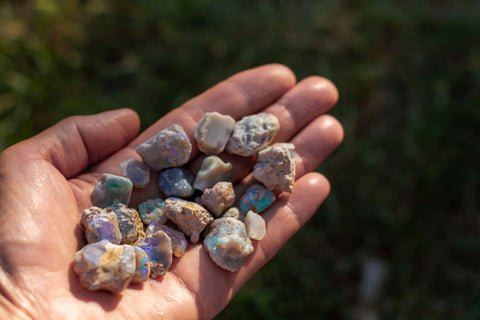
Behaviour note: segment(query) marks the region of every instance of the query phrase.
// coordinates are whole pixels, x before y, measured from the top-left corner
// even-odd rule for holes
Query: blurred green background
[[[286,247],[243,288],[217,319],[480,319],[480,213],[478,199],[480,191],[480,3],[476,1],[421,1],[307,1],[103,0],[17,0],[0,2],[0,149],[33,135],[68,115],[93,113],[117,107],[131,107],[139,112],[144,128],[170,110],[235,72],[269,62],[284,63],[294,70],[299,80],[314,73],[326,76],[336,84],[340,93],[339,104],[330,112],[345,125],[345,143],[318,169],[332,181],[332,193],[316,215]]]

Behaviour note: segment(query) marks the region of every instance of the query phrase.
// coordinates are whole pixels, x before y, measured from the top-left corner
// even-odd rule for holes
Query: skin
[[[257,270],[267,263],[295,232],[309,220],[328,195],[330,186],[326,178],[314,171],[343,140],[343,129],[338,121],[325,113],[337,102],[338,94],[333,84],[325,78],[315,76],[307,78],[297,83],[294,75],[287,67],[280,65],[266,65],[236,74],[169,113],[138,136],[140,122],[137,113],[128,109],[113,110],[90,116],[76,116],[68,118],[39,134],[5,150],[0,155],[0,318],[71,319],[211,319],[225,307],[233,296]],[[174,263],[164,277],[130,286],[120,294],[98,291],[88,291],[82,287],[73,269],[73,256],[85,243],[79,223],[79,212],[91,206],[90,196],[102,173],[120,174],[119,163],[130,158],[140,159],[134,148],[162,129],[176,123],[182,126],[193,142],[194,127],[206,112],[229,114],[237,120],[248,114],[268,112],[277,116],[280,122],[280,130],[274,141],[291,141],[296,147],[296,180],[293,194],[281,193],[274,205],[263,213],[267,226],[267,234],[263,240],[254,242],[255,250],[238,272],[231,273],[216,266],[200,244],[190,245],[183,258],[174,258]],[[251,179],[252,159],[222,153],[223,160],[232,162],[234,167],[233,178],[237,192],[241,192]],[[159,195],[154,174],[148,188],[135,190],[132,196],[131,206]],[[189,167],[193,173],[202,160],[194,142]]]

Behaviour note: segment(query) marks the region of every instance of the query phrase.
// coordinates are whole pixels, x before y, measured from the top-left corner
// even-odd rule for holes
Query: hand
[[[343,137],[342,127],[337,120],[325,114],[337,101],[338,95],[334,86],[325,78],[311,77],[296,84],[291,70],[279,65],[267,65],[236,74],[166,115],[137,137],[139,119],[136,113],[128,109],[110,111],[95,115],[70,117],[34,137],[14,145],[0,154],[0,318],[68,319],[72,318],[91,319],[210,319],[223,309],[232,297],[253,274],[266,263],[315,212],[329,192],[330,187],[326,178],[314,171],[340,143]],[[281,193],[274,205],[262,214],[267,223],[267,235],[262,241],[254,241],[255,250],[238,272],[231,273],[216,266],[200,244],[191,245],[183,257],[174,259],[172,266],[163,277],[137,285],[131,285],[119,295],[101,291],[88,291],[83,288],[73,270],[74,253],[86,244],[79,223],[79,212],[92,205],[90,199],[93,188],[102,173],[119,174],[119,163],[130,158],[140,159],[134,148],[162,129],[176,123],[182,126],[193,142],[193,131],[196,124],[207,111],[231,115],[237,120],[248,114],[267,112],[276,115],[280,122],[280,129],[274,141],[290,141],[296,148],[296,180],[293,194]],[[224,155],[234,165],[233,182],[240,186],[251,174],[252,162],[233,155]],[[132,196],[131,206],[135,206],[140,202],[159,195],[153,177],[152,182],[146,190],[137,189]],[[191,167],[198,167],[198,148],[192,142]]]

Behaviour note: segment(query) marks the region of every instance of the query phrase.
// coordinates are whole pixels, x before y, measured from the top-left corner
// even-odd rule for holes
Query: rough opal
[[[191,242],[195,243],[199,241],[200,233],[204,230],[206,226],[212,222],[214,218],[212,216],[206,209],[196,203],[176,198],[170,198],[165,200],[164,211],[168,218],[178,226],[186,235],[190,237]]]
[[[134,276],[136,269],[135,251],[133,247],[128,245],[118,245],[110,243],[107,239],[98,242],[86,245],[79,251],[75,253],[75,259],[74,270],[78,275],[83,286],[89,290],[108,290],[117,293],[126,288]]]
[[[204,240],[204,246],[212,259],[217,265],[226,270],[233,272],[238,270],[242,265],[246,257],[253,252],[254,249],[250,239],[248,238],[244,224],[240,221],[234,218],[221,218],[215,220],[209,227],[209,231]]]
[[[239,204],[240,211],[244,215],[250,210],[256,213],[260,213],[270,206],[274,202],[276,198],[272,191],[263,186],[258,184],[254,184],[249,188],[241,198]]]
[[[232,207],[226,211],[222,216],[222,218],[226,218],[229,217],[237,219],[240,219],[241,217],[240,210],[236,207]]]
[[[195,189],[204,191],[203,190],[213,187],[217,182],[222,181],[231,181],[232,173],[232,164],[223,162],[218,156],[213,155],[207,157],[203,159],[199,172],[198,172],[193,185]]]
[[[255,165],[253,171],[253,175],[256,179],[264,184],[268,189],[273,190],[285,191],[291,193],[293,189],[295,178],[295,160],[294,145],[290,143],[276,143],[263,149],[258,152]]]
[[[112,212],[116,215],[120,230],[122,234],[122,243],[127,244],[135,244],[141,239],[145,236],[142,223],[139,216],[137,211],[133,208],[129,208],[123,204],[118,203],[103,209],[107,212]]]
[[[160,170],[185,164],[189,159],[192,146],[188,137],[181,126],[175,124],[159,132],[154,136],[136,148],[137,153],[141,156],[145,164],[147,164],[152,170]]]
[[[194,138],[196,139],[199,150],[208,155],[218,154],[223,151],[229,139],[236,121],[230,116],[221,114],[217,112],[212,112],[210,113],[206,113],[195,127]]]
[[[158,183],[160,190],[164,193],[166,197],[174,197],[187,198],[193,195],[194,189],[192,186],[194,178],[186,169],[177,167],[176,168],[172,168],[161,171],[158,177]]]
[[[232,183],[222,181],[215,184],[212,188],[207,189],[206,188],[201,197],[203,206],[205,206],[214,216],[219,217],[226,209],[230,208],[233,204],[235,199],[235,195]]]
[[[149,255],[150,273],[150,277],[155,278],[164,274],[168,269],[172,262],[172,249],[170,237],[166,233],[162,231],[158,231],[153,234],[148,234],[145,238],[140,241],[139,247],[145,251]]]
[[[92,195],[92,203],[96,206],[102,208],[112,205],[116,203],[122,203],[126,205],[129,203],[133,185],[132,181],[128,178],[115,175],[111,174],[103,174],[98,182],[94,188]]]
[[[144,202],[139,205],[139,212],[141,220],[146,224],[150,224],[154,222],[159,222],[157,223],[163,224],[168,220],[163,210],[164,205],[164,201],[160,198],[150,199]]]
[[[246,116],[236,123],[231,136],[226,147],[226,150],[231,153],[243,156],[250,156],[271,143],[279,129],[279,120],[273,115],[265,113],[260,113],[255,115]]]
[[[135,251],[135,263],[136,267],[134,275],[131,281],[133,283],[140,283],[145,281],[149,278],[150,270],[149,259],[147,254],[144,250],[137,246],[133,246],[133,247]]]
[[[92,207],[83,211],[81,215],[80,220],[81,224],[85,230],[85,237],[88,243],[92,243],[100,241],[105,239],[115,244],[120,244],[122,240],[122,235],[120,231],[118,222],[116,216],[113,212],[108,212],[100,208],[96,207]]]
[[[162,231],[166,233],[170,237],[171,241],[172,249],[172,253],[177,257],[182,256],[185,252],[188,246],[188,242],[185,236],[182,232],[175,230],[165,225],[157,223],[158,222],[154,222],[149,225],[146,231],[147,235],[156,233],[158,231]]]
[[[249,210],[246,215],[244,219],[244,223],[245,225],[247,234],[249,238],[256,240],[262,240],[266,233],[266,226],[265,221],[262,216],[250,210]]]
[[[135,187],[142,188],[146,187],[150,180],[150,168],[143,163],[135,159],[130,159],[125,161],[120,164],[120,170],[122,174],[126,177],[130,179]]]

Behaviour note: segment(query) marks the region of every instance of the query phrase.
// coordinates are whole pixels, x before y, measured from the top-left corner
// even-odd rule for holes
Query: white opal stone
[[[211,112],[204,115],[195,128],[194,137],[197,141],[198,147],[202,152],[208,155],[218,154],[223,151],[231,135],[235,122],[233,118],[227,115],[222,115],[217,112]]]
[[[212,155],[205,158],[202,162],[199,172],[198,172],[194,182],[193,187],[198,190],[204,190],[213,187],[217,182],[222,181],[231,181],[232,171],[232,164],[223,162],[218,156]]]
[[[246,215],[244,219],[244,222],[246,229],[247,234],[249,238],[256,240],[262,240],[266,233],[266,226],[265,221],[262,216],[250,210]]]

